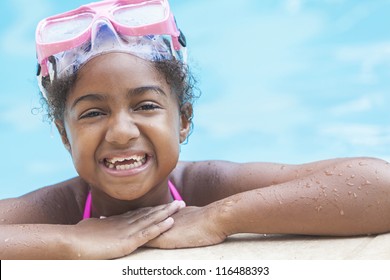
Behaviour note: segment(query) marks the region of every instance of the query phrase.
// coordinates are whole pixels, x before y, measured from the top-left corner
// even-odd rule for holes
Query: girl
[[[176,248],[206,246],[219,243],[234,233],[277,233],[323,235],[356,235],[381,233],[390,231],[390,164],[382,160],[370,158],[350,158],[329,160],[300,165],[288,165],[267,163],[197,162],[178,162],[180,146],[187,138],[192,126],[193,80],[187,68],[185,37],[178,28],[166,0],[108,0],[87,5],[73,11],[43,20],[37,27],[38,82],[50,116],[57,126],[65,148],[69,151],[79,176],[16,198],[0,201],[0,259],[106,259],[124,256],[143,246],[162,248]]]

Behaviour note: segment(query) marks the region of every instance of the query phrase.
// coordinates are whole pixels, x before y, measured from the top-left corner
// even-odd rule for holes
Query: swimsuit
[[[83,216],[83,220],[86,219],[90,218],[91,216],[92,200],[91,191],[89,191],[86,201]],[[183,200],[176,188],[171,181],[168,180],[168,183],[169,189],[174,200]]]

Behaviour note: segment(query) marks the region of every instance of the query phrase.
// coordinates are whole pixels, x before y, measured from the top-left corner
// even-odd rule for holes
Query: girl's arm
[[[258,189],[246,191],[221,200],[212,205],[216,213],[217,219],[227,235],[241,232],[264,233],[276,233],[322,235],[336,235],[340,236],[383,233],[390,231],[390,163],[375,159],[361,158],[332,161],[328,165],[318,168],[318,163],[300,166],[294,170],[295,178],[291,180]]]
[[[225,162],[219,162],[187,165],[174,179],[189,184],[195,184],[183,190],[185,198],[191,202],[186,205],[196,205],[204,207],[186,207],[174,215],[175,225],[171,230],[149,243],[150,246],[167,247],[186,247],[210,245],[223,241],[227,236],[237,233],[270,233],[343,236],[381,233],[390,231],[390,164],[382,160],[364,158],[330,160],[301,165],[288,165],[261,163],[238,164]]]

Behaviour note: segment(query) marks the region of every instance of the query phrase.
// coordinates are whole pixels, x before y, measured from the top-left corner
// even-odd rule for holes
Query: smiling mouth
[[[127,157],[120,157],[108,158],[104,159],[104,165],[108,168],[114,170],[129,170],[137,168],[145,164],[147,160],[147,155],[145,154],[143,155],[138,155]]]

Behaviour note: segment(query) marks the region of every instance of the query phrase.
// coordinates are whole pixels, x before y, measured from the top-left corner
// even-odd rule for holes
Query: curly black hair
[[[161,60],[159,61],[154,61],[153,64],[157,71],[162,74],[169,86],[171,86],[172,90],[177,96],[181,113],[185,115],[192,125],[193,112],[192,110],[195,100],[200,96],[200,92],[196,85],[197,82],[194,76],[190,71],[188,65],[178,60]],[[41,102],[46,109],[47,115],[47,119],[51,121],[57,120],[64,121],[65,106],[68,95],[77,80],[77,71],[76,73],[66,77],[54,79],[54,80],[50,82],[48,77],[44,78],[42,84],[46,91],[47,98],[41,97]]]

